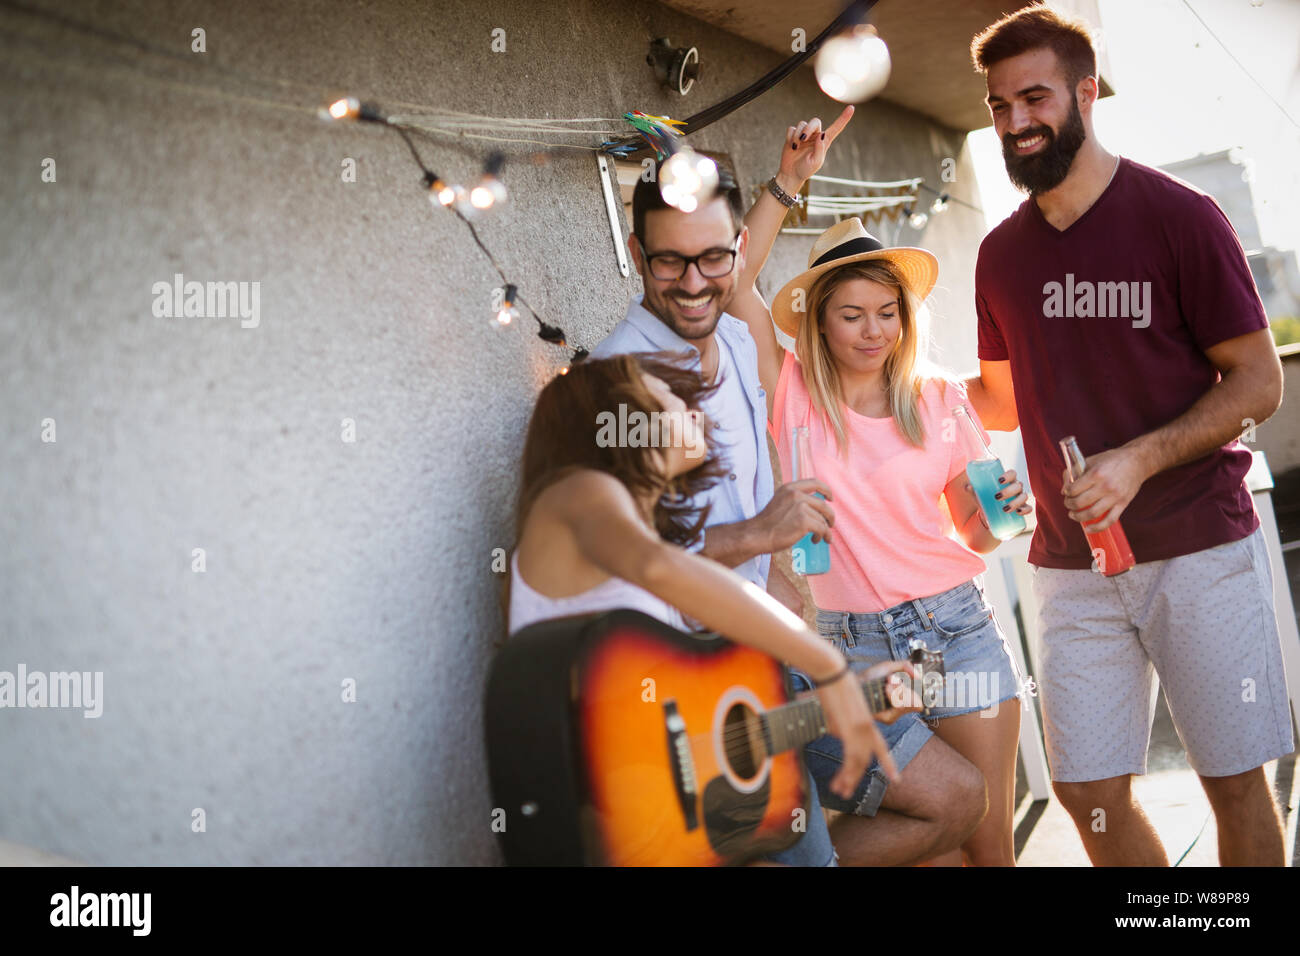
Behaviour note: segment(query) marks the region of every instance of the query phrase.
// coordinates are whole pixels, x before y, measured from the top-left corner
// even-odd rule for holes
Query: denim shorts
[[[810,867],[838,867],[838,858],[832,844],[829,832],[818,797],[818,786],[809,787],[808,812],[806,820],[806,830],[796,843],[786,849],[765,857],[767,861],[791,866]]]
[[[920,639],[930,651],[943,651],[945,678],[943,684],[929,687],[923,695],[929,711],[926,718],[911,712],[889,725],[878,725],[896,765],[901,772],[932,736],[931,728],[938,720],[982,710],[995,715],[1000,704],[1020,696],[1021,679],[1008,645],[979,586],[973,580],[936,595],[908,601],[880,613],[817,611],[818,632],[836,645],[858,673],[883,660],[907,660],[913,639]],[[852,797],[847,801],[830,792],[829,783],[844,761],[840,740],[826,734],[805,747],[805,757],[824,807],[873,817],[883,800],[888,780],[874,759]],[[798,671],[792,671],[798,689],[811,688],[811,681]]]

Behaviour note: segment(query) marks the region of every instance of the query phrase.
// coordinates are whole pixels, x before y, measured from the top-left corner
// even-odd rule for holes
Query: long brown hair
[[[841,409],[844,395],[839,374],[824,337],[825,309],[836,289],[848,280],[865,279],[879,283],[897,294],[901,335],[885,361],[884,372],[891,414],[900,433],[915,447],[924,447],[925,435],[919,405],[925,381],[938,373],[925,359],[926,332],[916,297],[887,262],[882,260],[865,260],[830,270],[817,278],[809,290],[809,315],[799,326],[796,347],[802,373],[814,407],[823,414],[835,433],[841,456],[846,452],[847,436]]]
[[[650,492],[658,497],[653,513],[655,529],[663,539],[684,547],[696,542],[707,521],[709,506],[693,506],[691,499],[708,489],[727,469],[712,450],[712,425],[704,414],[700,418],[708,450],[693,469],[672,479],[662,471],[662,462],[652,447],[622,447],[625,443],[598,440],[601,421],[619,415],[619,405],[648,417],[664,411],[641,377],[645,372],[664,381],[691,411],[700,411],[700,401],[717,387],[706,386],[698,373],[685,365],[686,356],[661,352],[618,356],[575,363],[567,374],[556,376],[540,393],[527,430],[522,459],[521,489],[516,510],[516,546],[531,506],[544,489],[573,470],[585,468],[607,472],[623,483],[637,498]]]

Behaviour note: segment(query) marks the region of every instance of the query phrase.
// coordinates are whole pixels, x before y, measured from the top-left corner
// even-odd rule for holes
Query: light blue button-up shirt
[[[752,437],[757,465],[753,499],[754,512],[750,512],[737,485],[736,475],[725,476],[706,492],[692,501],[695,506],[711,505],[708,526],[734,523],[751,519],[769,503],[773,495],[774,485],[767,442],[767,418],[766,395],[759,381],[756,346],[744,322],[724,312],[713,335],[720,349],[725,349],[732,367],[737,370],[748,407],[738,408],[733,404],[721,406],[728,434]],[[592,358],[605,358],[620,354],[660,351],[686,352],[689,356],[691,368],[700,369],[700,356],[697,349],[644,307],[642,295],[631,300],[627,315],[592,351]],[[735,571],[765,590],[770,566],[770,554],[759,554],[736,567]],[[732,457],[727,446],[719,446],[718,450],[724,459],[730,461]]]

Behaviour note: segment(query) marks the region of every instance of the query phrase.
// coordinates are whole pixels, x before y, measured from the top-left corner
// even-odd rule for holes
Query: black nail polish
[[[1005,477],[999,477],[999,484],[1004,484],[1007,482],[1006,481]]]
[[[995,499],[997,500],[1001,500],[1002,498],[1002,493],[1000,492],[995,494]]]
[[[791,147],[792,151],[797,150],[797,144],[793,143]]]
[[[825,132],[822,132],[820,138],[824,141],[826,136]]]
[[[802,141],[806,138],[806,133],[802,134],[801,133],[799,138],[801,142]]]
[[[1009,503],[1008,505],[1004,505],[1002,509],[1005,512],[1009,512],[1010,508]]]

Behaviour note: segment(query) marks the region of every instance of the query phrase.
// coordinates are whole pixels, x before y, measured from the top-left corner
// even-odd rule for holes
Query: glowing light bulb
[[[429,186],[429,198],[432,203],[445,207],[451,206],[456,201],[456,187],[453,186],[438,178],[434,178]]]
[[[482,176],[469,193],[469,203],[475,210],[486,210],[504,204],[508,201],[508,192],[499,177],[505,163],[504,153],[493,152],[486,159]]]
[[[485,175],[469,194],[469,201],[476,209],[485,210],[505,203],[509,197],[506,188],[495,176]]]
[[[949,198],[947,194],[941,194],[933,203],[930,208],[930,213],[937,215],[945,211],[948,207]]]
[[[472,203],[470,190],[458,184],[450,186],[452,193],[452,204],[459,213],[467,219],[475,219],[481,210]]]
[[[382,114],[374,104],[362,103],[354,97],[343,97],[318,110],[318,114],[322,119],[334,121],[345,120],[355,120],[371,122],[388,122]]]
[[[916,230],[921,230],[927,225],[929,218],[927,214],[923,212],[919,212],[912,214],[909,218],[909,223],[912,228]]]
[[[716,162],[688,148],[684,148],[674,154],[661,165],[659,172],[659,184],[661,196],[667,204],[689,213],[698,208],[701,202],[707,202],[716,192],[719,180]]]
[[[888,82],[892,66],[888,47],[870,25],[859,25],[851,31],[829,39],[816,54],[814,69],[818,83],[827,95],[842,102],[858,103],[877,95]]]
[[[513,302],[517,293],[517,287],[512,284],[508,284],[504,287],[501,304],[494,313],[493,321],[498,328],[510,325],[513,320],[519,318],[520,313]]]
[[[360,102],[351,96],[334,101],[328,108],[329,117],[336,120],[347,118],[354,118],[360,113]]]

